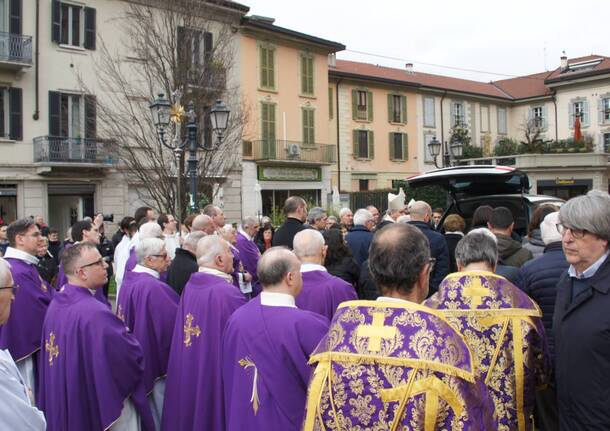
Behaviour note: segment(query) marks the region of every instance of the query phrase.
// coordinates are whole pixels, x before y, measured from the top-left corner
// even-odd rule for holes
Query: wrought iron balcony
[[[335,163],[336,157],[336,146],[325,144],[304,144],[303,142],[279,140],[258,140],[254,141],[244,141],[243,150],[243,158],[258,161],[278,161],[296,163],[302,163],[324,165]]]
[[[95,167],[113,167],[117,165],[118,161],[118,148],[115,142],[97,139],[72,138],[49,136],[41,136],[33,139],[34,157],[34,162],[41,164],[71,166],[79,165]]]
[[[31,67],[32,63],[32,37],[28,36],[4,32],[0,32],[0,67],[14,69],[18,69],[24,67]]]

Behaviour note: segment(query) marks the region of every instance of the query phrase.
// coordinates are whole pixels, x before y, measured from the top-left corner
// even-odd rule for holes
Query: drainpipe
[[[36,0],[35,26],[35,90],[35,110],[32,118],[36,121],[39,120],[39,116],[40,112],[39,107],[39,28],[40,6],[40,0]]]
[[[339,125],[340,127],[339,114],[339,86],[341,79],[336,82],[336,92],[335,103],[336,107],[335,111],[336,115],[336,126],[337,156],[337,164],[338,174],[337,179],[338,191],[341,192],[341,180],[340,147],[340,132]]]
[[[443,102],[447,94],[447,91],[445,90],[442,95],[440,103],[441,123],[441,155],[442,167],[446,167],[444,162],[445,158],[445,148],[444,127],[444,123],[443,118],[444,120],[443,109]]]
[[[558,139],[558,115],[557,108],[556,91],[554,88],[552,91],[552,98],[554,106],[555,127],[555,141],[559,140]]]

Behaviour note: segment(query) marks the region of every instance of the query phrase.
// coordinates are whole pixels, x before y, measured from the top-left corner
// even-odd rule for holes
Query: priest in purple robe
[[[156,428],[160,429],[165,388],[165,379],[173,331],[179,299],[179,295],[169,286],[159,279],[159,274],[165,271],[169,265],[170,261],[165,245],[165,241],[157,238],[148,238],[141,241],[136,248],[138,263],[130,273],[125,277],[117,303],[117,315],[125,324],[130,332],[134,334],[142,348],[144,356],[144,374],[142,382],[144,391],[147,395]]]
[[[79,243],[64,252],[64,268],[69,281],[56,295],[48,310],[41,333],[40,383],[39,404],[46,416],[49,431],[154,430],[154,422],[142,386],[144,359],[141,348],[135,336],[128,333],[123,322],[93,296],[92,289],[101,289],[107,280],[107,265],[93,243]]]
[[[302,263],[301,268],[303,283],[303,287],[295,302],[300,309],[312,311],[324,316],[330,321],[340,303],[357,299],[357,294],[353,286],[345,281],[328,273],[323,265],[327,247],[321,233],[313,229],[306,229],[296,234],[293,241],[294,252]]]
[[[7,230],[9,245],[4,257],[11,266],[11,273],[15,284],[20,287],[16,291],[11,314],[6,323],[0,327],[0,349],[7,349],[14,359],[27,387],[35,394],[37,389],[38,359],[43,321],[49,304],[53,298],[54,290],[40,277],[36,267],[38,260],[35,256],[41,241],[41,235],[39,229],[33,221],[28,219],[20,219],[10,224]]]
[[[260,293],[261,289],[257,274],[257,265],[260,258],[261,254],[254,240],[254,238],[259,227],[259,223],[257,217],[247,216],[243,220],[238,230],[236,243],[235,245],[240,253],[240,259],[244,269],[251,277],[251,283],[253,291],[251,296],[255,297]]]
[[[309,389],[304,430],[334,429],[425,430],[494,430],[493,404],[484,384],[477,380],[473,353],[459,332],[454,329],[439,312],[419,304],[427,297],[430,268],[430,251],[428,240],[418,228],[404,224],[393,224],[385,227],[375,235],[370,247],[369,262],[370,271],[382,294],[376,301],[351,301],[341,304],[334,317],[327,334],[317,347],[310,361],[317,365]]]
[[[229,244],[217,235],[210,235],[201,239],[197,246],[197,253],[199,272],[192,274],[182,294],[176,318],[168,366],[162,424],[162,430],[171,431],[191,431],[195,430],[224,431],[225,427],[221,375],[221,335],[229,316],[239,307],[246,303],[245,297],[232,283],[231,277],[233,258]]]
[[[312,370],[307,362],[310,354],[328,329],[329,320],[318,314],[297,308],[295,300],[303,286],[299,259],[285,247],[274,247],[265,252],[258,264],[258,275],[264,290],[260,295],[236,311],[230,318],[223,335],[222,358],[222,373],[224,389],[226,431],[257,430],[300,430],[304,413],[308,381]]]
[[[443,280],[437,293],[428,299],[424,304],[441,312],[454,327],[463,334],[474,355],[477,377],[486,383],[495,404],[497,424],[494,429],[533,431],[532,414],[535,402],[536,389],[544,387],[548,383],[550,364],[540,310],[537,304],[522,291],[504,278],[494,274],[498,257],[498,251],[494,236],[488,229],[478,229],[469,233],[457,244],[455,252],[458,272],[449,275]]]

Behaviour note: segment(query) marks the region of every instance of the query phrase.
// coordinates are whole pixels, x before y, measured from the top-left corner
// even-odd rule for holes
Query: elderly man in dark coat
[[[608,396],[610,389],[610,288],[610,195],[600,191],[590,191],[587,195],[574,198],[565,203],[560,210],[558,227],[562,237],[562,246],[570,267],[557,284],[557,296],[553,320],[555,339],[555,365],[560,431],[610,430],[610,410],[608,406]]]
[[[198,266],[196,256],[197,243],[202,238],[206,236],[205,232],[201,231],[195,231],[187,235],[184,240],[182,247],[175,250],[175,256],[167,271],[167,284],[171,286],[180,296],[192,273],[198,272]]]
[[[370,244],[373,238],[373,234],[371,230],[374,226],[374,222],[372,214],[367,209],[358,209],[354,215],[353,219],[354,225],[345,238],[346,242],[358,264],[361,265],[364,261],[368,259]]]

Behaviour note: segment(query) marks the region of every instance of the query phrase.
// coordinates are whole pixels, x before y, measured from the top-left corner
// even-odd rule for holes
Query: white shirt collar
[[[39,261],[36,257],[28,253],[18,249],[9,246],[6,250],[4,258],[12,258],[20,260],[30,264],[37,265]]]
[[[260,295],[261,305],[275,307],[286,307],[297,308],[295,302],[295,298],[291,295],[283,293],[273,292],[267,292],[263,291]]]
[[[232,284],[233,283],[233,279],[231,275],[216,269],[205,267],[199,267],[198,272],[200,272],[212,275],[223,278],[227,282]]]
[[[577,271],[573,265],[570,265],[568,272],[569,276],[575,278],[581,279],[585,279],[593,277],[597,271],[605,261],[609,257],[610,251],[605,252],[599,259],[586,269],[579,275]]]
[[[410,302],[408,301],[403,299],[391,297],[387,297],[381,296],[376,299],[377,301],[392,302]]]
[[[327,272],[327,269],[323,266],[318,264],[310,263],[303,263],[301,266],[300,271],[301,273],[315,271],[322,271]]]
[[[157,279],[159,279],[159,273],[156,271],[152,269],[139,264],[136,264],[136,265],[132,271],[138,273],[145,273],[150,275],[156,278]]]
[[[247,232],[246,233],[240,225],[238,228],[238,232],[242,234],[244,236],[250,241],[253,241],[253,239]]]

